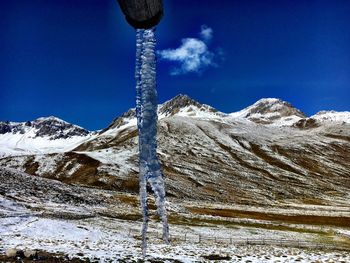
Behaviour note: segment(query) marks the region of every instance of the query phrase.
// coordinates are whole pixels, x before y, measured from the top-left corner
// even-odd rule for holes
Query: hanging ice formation
[[[156,79],[156,60],[155,47],[156,43],[155,36],[155,28],[149,29],[136,29],[136,70],[135,74],[136,82],[136,112],[139,135],[139,160],[140,200],[143,218],[142,231],[141,229],[142,239],[142,252],[144,257],[146,254],[147,242],[146,237],[148,222],[147,191],[147,182],[150,185],[155,195],[157,210],[162,222],[163,228],[163,239],[167,244],[169,241],[169,231],[165,205],[165,199],[164,178],[156,152],[157,146],[156,135],[157,137],[157,102]]]

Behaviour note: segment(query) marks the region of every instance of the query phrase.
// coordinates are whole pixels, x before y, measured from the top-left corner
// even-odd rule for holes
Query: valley
[[[149,261],[158,262],[205,262],[211,257],[228,257],[233,262],[313,262],[331,260],[335,262],[349,261],[350,233],[350,112],[322,112],[308,117],[290,104],[277,99],[263,99],[237,113],[223,113],[209,106],[198,102],[184,95],[179,95],[171,100],[159,105],[158,153],[166,179],[167,203],[172,241],[171,246],[164,246],[160,240],[160,223],[155,213],[154,200],[150,198],[151,216]],[[136,262],[141,259],[139,233],[141,222],[138,193],[138,147],[135,111],[131,108],[103,130],[91,132],[53,117],[39,119],[31,124],[4,122],[0,123],[0,202],[1,237],[0,250],[3,254],[9,248],[34,249],[76,257],[82,260]]]

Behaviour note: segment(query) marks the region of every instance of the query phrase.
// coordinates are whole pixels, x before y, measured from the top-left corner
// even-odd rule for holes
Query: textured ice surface
[[[163,238],[166,243],[169,240],[168,225],[165,207],[165,198],[164,179],[156,152],[157,148],[157,143],[156,139],[157,133],[157,105],[156,78],[155,28],[144,30],[137,30],[136,35],[136,71],[135,75],[136,81],[136,110],[137,122],[139,133],[139,154],[140,188],[140,196],[142,213],[143,217],[142,234],[142,252],[145,257],[147,247],[146,236],[148,221],[147,192],[147,182],[151,186],[156,198],[157,210],[163,224]]]

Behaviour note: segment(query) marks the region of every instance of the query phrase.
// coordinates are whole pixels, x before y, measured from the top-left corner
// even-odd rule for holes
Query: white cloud
[[[211,40],[213,36],[213,32],[212,28],[209,27],[205,25],[202,25],[201,28],[200,36],[206,41],[207,41]]]
[[[214,61],[218,53],[210,51],[206,42],[212,39],[213,34],[213,30],[205,25],[202,25],[200,33],[201,39],[197,38],[188,38],[182,39],[180,47],[173,49],[167,49],[158,51],[160,58],[166,60],[176,62],[180,65],[173,68],[170,72],[171,75],[177,75],[189,73],[193,72],[196,73],[201,73],[206,69],[211,66],[218,66]]]

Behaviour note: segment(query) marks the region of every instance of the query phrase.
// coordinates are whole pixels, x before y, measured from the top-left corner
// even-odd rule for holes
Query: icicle
[[[141,232],[142,236],[142,251],[144,258],[146,254],[147,242],[146,236],[148,224],[147,189],[147,181],[150,184],[155,194],[157,210],[163,225],[163,239],[167,244],[169,241],[169,231],[165,205],[165,198],[164,179],[156,152],[157,148],[157,142],[156,138],[157,134],[157,103],[156,80],[156,60],[155,47],[156,43],[155,36],[155,28],[145,30],[139,29],[136,33],[136,70],[135,74],[136,82],[136,113],[139,132],[139,150],[140,154],[139,158],[140,180],[140,200],[143,218],[143,223]]]
[[[136,89],[136,112],[137,122],[138,128],[140,128],[141,122],[141,65],[142,63],[141,58],[142,52],[143,34],[144,30],[142,29],[137,29],[136,34],[136,64],[135,69]]]
[[[147,169],[146,160],[141,159],[141,155],[140,154],[139,169],[140,193],[140,202],[143,219],[142,230],[141,228],[142,244],[142,253],[145,258],[146,255],[147,243],[146,236],[148,224],[148,218],[147,195]],[[138,129],[140,134],[142,122],[142,117],[141,84],[142,86],[141,77],[142,54],[143,44],[143,36],[144,30],[138,29],[136,32],[136,66],[135,70],[136,88],[136,113]],[[141,153],[141,146],[142,144],[139,135],[139,150]]]

